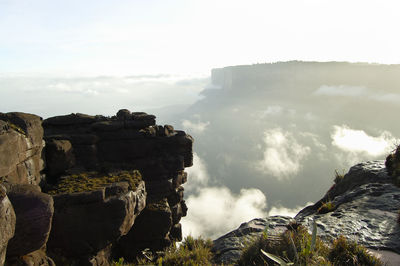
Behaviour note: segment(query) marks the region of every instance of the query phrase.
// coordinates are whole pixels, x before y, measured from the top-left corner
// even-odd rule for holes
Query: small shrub
[[[395,178],[399,176],[400,176],[400,145],[396,147],[396,148],[393,152],[386,157],[385,165],[387,169],[389,175],[393,176]]]
[[[366,248],[360,245],[353,241],[348,241],[344,236],[340,236],[335,241],[334,239],[333,244],[328,256],[329,260],[335,265],[363,265],[367,266],[371,265],[384,265],[381,261],[369,253]]]
[[[192,265],[213,265],[212,258],[213,260],[213,255],[211,251],[212,245],[212,240],[205,240],[200,237],[200,238],[195,239],[191,236],[187,236],[179,247],[174,246],[166,250],[165,254],[157,260],[158,265],[172,266],[179,265],[191,266]]]
[[[334,183],[336,184],[340,183],[343,179],[345,174],[344,173],[344,169],[340,174],[338,170],[335,170],[335,174]]]
[[[249,245],[245,247],[238,262],[239,265],[274,265],[274,260],[263,255],[261,251],[262,250],[270,254],[278,256],[279,258],[287,263],[296,261],[297,264],[302,265],[324,265],[325,258],[328,253],[328,246],[325,244],[317,237],[313,240],[313,236],[309,234],[306,228],[301,225],[297,225],[295,230],[293,226],[280,235],[266,238],[262,237],[257,238]]]
[[[331,202],[330,200],[326,202],[321,205],[322,206],[318,208],[317,213],[320,214],[324,214],[330,212],[334,210],[336,206],[335,205],[332,201]]]
[[[261,236],[257,238],[249,245],[244,249],[238,263],[240,265],[276,265],[276,263],[283,265],[375,265],[383,265],[380,260],[368,253],[366,248],[353,242],[349,242],[342,236],[333,241],[333,245],[328,245],[316,236],[317,231],[315,222],[314,221],[313,235],[309,234],[306,228],[302,225],[298,226],[296,230],[292,227],[278,236],[265,238]]]

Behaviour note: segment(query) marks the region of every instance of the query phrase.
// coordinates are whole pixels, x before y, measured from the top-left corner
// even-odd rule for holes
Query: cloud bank
[[[310,147],[301,145],[294,137],[292,133],[279,128],[275,128],[264,131],[264,139],[265,149],[263,155],[263,159],[257,163],[256,168],[267,174],[270,174],[279,179],[283,179],[291,176],[297,174],[302,167],[302,162],[309,154],[311,150]]]
[[[187,169],[188,177],[188,181],[185,185],[185,190],[189,195],[186,201],[188,208],[188,215],[181,220],[184,236],[188,235],[215,238],[236,228],[243,222],[250,220],[256,217],[266,217],[267,199],[261,190],[253,188],[247,189],[241,189],[238,194],[233,193],[230,189],[224,186],[212,186],[208,184],[212,181],[208,173],[206,165],[202,159],[194,152],[194,159],[193,166]]]
[[[200,121],[196,123],[189,120],[183,120],[182,125],[184,130],[188,132],[188,133],[201,134],[206,130],[210,123],[209,121],[205,122],[202,122]]]
[[[197,195],[190,196],[186,201],[189,209],[188,216],[182,219],[183,235],[187,235],[209,237],[213,239],[226,233],[236,228],[242,223],[257,217],[265,217],[266,213],[264,210],[267,206],[265,195],[258,189],[241,189],[239,194],[234,194],[226,187],[206,187],[201,189]]]
[[[391,133],[387,131],[383,131],[379,136],[372,136],[368,135],[365,131],[361,130],[352,129],[345,125],[339,126],[335,125],[331,134],[332,145],[343,152],[338,156],[346,155],[343,158],[349,163],[351,164],[361,160],[378,158],[386,155],[391,152],[395,146],[400,140],[395,138]]]

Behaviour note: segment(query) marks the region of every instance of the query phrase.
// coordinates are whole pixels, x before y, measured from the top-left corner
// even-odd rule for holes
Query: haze
[[[399,142],[400,129],[394,121],[399,110],[399,66],[377,64],[399,64],[400,37],[397,33],[400,22],[398,1],[339,1],[316,0],[248,1],[176,1],[139,1],[117,0],[58,1],[40,0],[22,1],[0,0],[0,112],[23,111],[47,117],[75,112],[112,115],[122,108],[156,114],[158,124],[172,124],[195,136],[195,165],[189,170],[189,179],[185,189],[190,214],[183,221],[183,230],[188,234],[216,237],[253,218],[276,214],[294,214],[300,208],[319,199],[332,183],[334,170],[347,171],[349,166],[362,160],[381,159]],[[221,74],[231,70],[215,70],[211,79],[212,69],[249,64],[232,69],[240,82],[229,84],[220,81]],[[287,62],[275,64],[258,64],[293,60],[326,62],[331,61],[362,62],[366,64]]]

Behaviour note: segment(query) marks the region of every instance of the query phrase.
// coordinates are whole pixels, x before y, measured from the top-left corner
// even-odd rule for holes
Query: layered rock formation
[[[388,174],[383,161],[371,161],[358,164],[350,168],[349,172],[329,190],[323,198],[314,205],[306,207],[297,214],[294,219],[311,229],[313,219],[316,219],[318,228],[318,236],[327,241],[334,239],[341,235],[353,240],[382,255],[384,260],[388,255],[388,251],[400,254],[400,227],[398,223],[398,209],[400,205],[400,188],[394,185],[392,179]],[[291,217],[276,216],[263,219],[256,219],[242,225],[236,230],[214,241],[215,251],[218,255],[219,262],[232,263],[238,259],[243,245],[249,238],[260,235],[268,224],[270,234],[277,234],[291,221]],[[325,213],[320,210],[321,206],[328,201],[332,203],[333,208]]]
[[[20,113],[8,113],[6,114],[0,113],[0,155],[0,177],[11,183],[22,184],[32,184],[39,185],[41,178],[41,172],[44,166],[41,153],[44,145],[43,136],[42,119],[35,115]]]
[[[120,110],[115,117],[94,116],[75,114],[50,118],[42,122],[41,118],[30,114],[16,113],[0,114],[0,180],[6,188],[1,187],[0,222],[0,266],[3,262],[6,255],[6,265],[54,265],[53,258],[57,265],[108,265],[112,258],[132,259],[146,247],[154,251],[164,249],[173,241],[182,239],[180,220],[186,214],[187,208],[183,198],[183,184],[188,180],[184,168],[193,164],[192,147],[193,139],[183,131],[177,131],[171,126],[156,126],[154,116],[143,113],[132,113],[127,110]],[[46,147],[43,153],[43,137],[46,143]]]

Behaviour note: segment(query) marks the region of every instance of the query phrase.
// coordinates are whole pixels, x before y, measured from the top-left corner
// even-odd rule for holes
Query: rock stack
[[[6,257],[6,264],[28,264],[53,265],[53,260],[59,265],[69,265],[75,263],[82,265],[108,265],[110,258],[119,258],[132,259],[144,249],[159,250],[182,238],[180,219],[186,215],[187,209],[183,196],[183,185],[187,178],[184,168],[192,165],[193,161],[192,149],[193,139],[183,131],[179,131],[168,125],[162,126],[155,125],[155,116],[144,113],[132,113],[125,109],[119,111],[116,116],[110,117],[75,114],[54,117],[44,120],[34,115],[19,113],[0,114],[0,181],[3,185],[0,189],[0,266]],[[91,184],[77,184],[82,180],[89,180]],[[97,178],[100,176],[105,176],[104,181]]]

